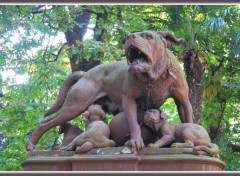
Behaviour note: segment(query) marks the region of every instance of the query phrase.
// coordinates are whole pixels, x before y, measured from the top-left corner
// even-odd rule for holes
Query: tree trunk
[[[102,41],[103,40],[103,36],[106,31],[107,30],[103,27],[100,27],[98,21],[100,21],[101,18],[103,21],[106,21],[108,16],[108,14],[105,9],[103,13],[97,13],[96,20],[97,22],[93,30],[94,30],[94,40],[98,41]]]
[[[87,30],[88,25],[90,20],[91,14],[86,10],[84,10],[83,13],[78,16],[77,16],[75,20],[78,25],[75,25],[75,26],[72,31],[69,31],[65,32],[65,37],[67,41],[68,46],[71,47],[77,48],[81,48],[82,46],[81,42],[83,41],[83,38]],[[93,59],[89,59],[89,61],[85,60],[84,57],[79,54],[74,54],[70,57],[70,61],[72,72],[82,70],[82,71],[86,71],[92,68],[100,63],[100,62]]]
[[[184,69],[186,74],[188,86],[189,86],[189,98],[193,109],[194,119],[193,118],[194,123],[199,124],[201,124],[202,110],[202,91],[203,93],[202,84],[202,77],[204,70],[203,72],[203,67],[199,60],[199,56],[197,51],[193,48],[186,51],[184,51],[184,53],[181,59],[184,63]]]

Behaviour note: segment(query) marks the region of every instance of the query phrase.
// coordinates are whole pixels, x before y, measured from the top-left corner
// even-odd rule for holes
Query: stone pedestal
[[[89,152],[85,154],[77,154],[73,151],[33,151],[29,152],[28,160],[23,161],[22,165],[25,171],[220,171],[224,169],[225,165],[226,164],[217,158],[204,155],[197,155],[192,149],[188,148],[151,148],[147,147],[139,151],[133,151],[128,148],[124,147],[114,147],[110,148],[94,149]]]

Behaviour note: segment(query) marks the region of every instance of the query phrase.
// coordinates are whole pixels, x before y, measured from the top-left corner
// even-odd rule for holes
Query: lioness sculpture
[[[157,133],[159,136],[161,138],[154,143],[151,143],[147,146],[154,147],[162,147],[171,144],[171,147],[192,148],[200,153],[202,153],[199,151],[203,151],[211,155],[217,156],[219,152],[218,146],[216,144],[212,143],[208,133],[207,132],[202,126],[196,124],[190,123],[173,124],[168,122],[166,119],[166,114],[155,109],[147,110],[144,116],[144,123]]]
[[[110,132],[110,130],[107,124],[107,121],[106,116],[102,109],[100,105],[91,105],[88,109],[88,110],[83,113],[83,117],[82,119],[85,123],[86,130],[83,132],[72,141],[68,146],[60,148],[62,149],[60,150],[72,150],[76,149],[77,154],[78,153],[85,153],[94,148],[103,147],[113,147],[115,146],[115,142],[113,140],[109,140]]]
[[[92,104],[99,104],[103,103],[111,112],[124,111],[129,125],[131,138],[125,145],[139,149],[144,148],[144,144],[141,133],[138,121],[142,121],[142,114],[138,115],[138,112],[153,108],[157,109],[170,97],[174,98],[182,122],[187,123],[192,123],[193,119],[192,108],[188,96],[188,87],[181,68],[178,63],[177,59],[167,47],[176,44],[180,44],[184,41],[181,39],[177,40],[172,33],[164,31],[157,32],[151,31],[145,31],[128,34],[122,41],[125,45],[125,52],[127,61],[120,61],[112,63],[99,65],[86,72],[71,88],[62,104],[56,108],[47,111],[52,113],[60,109],[58,113],[55,117],[40,124],[38,128],[33,133],[27,144],[27,150],[34,150],[37,143],[44,133],[51,128],[71,120],[83,112]]]

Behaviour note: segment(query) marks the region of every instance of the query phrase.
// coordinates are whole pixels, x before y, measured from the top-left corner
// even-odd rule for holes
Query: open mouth
[[[145,63],[149,63],[149,61],[146,55],[141,51],[137,48],[135,46],[131,45],[128,50],[127,56],[129,64],[133,65]]]

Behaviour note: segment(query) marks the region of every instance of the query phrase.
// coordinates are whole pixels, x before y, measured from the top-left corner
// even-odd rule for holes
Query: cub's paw
[[[160,144],[151,143],[147,145],[149,146],[148,147],[156,148],[160,148],[161,146],[158,145]]]
[[[173,143],[171,146],[171,147],[176,148],[182,147],[178,144],[180,143]]]

